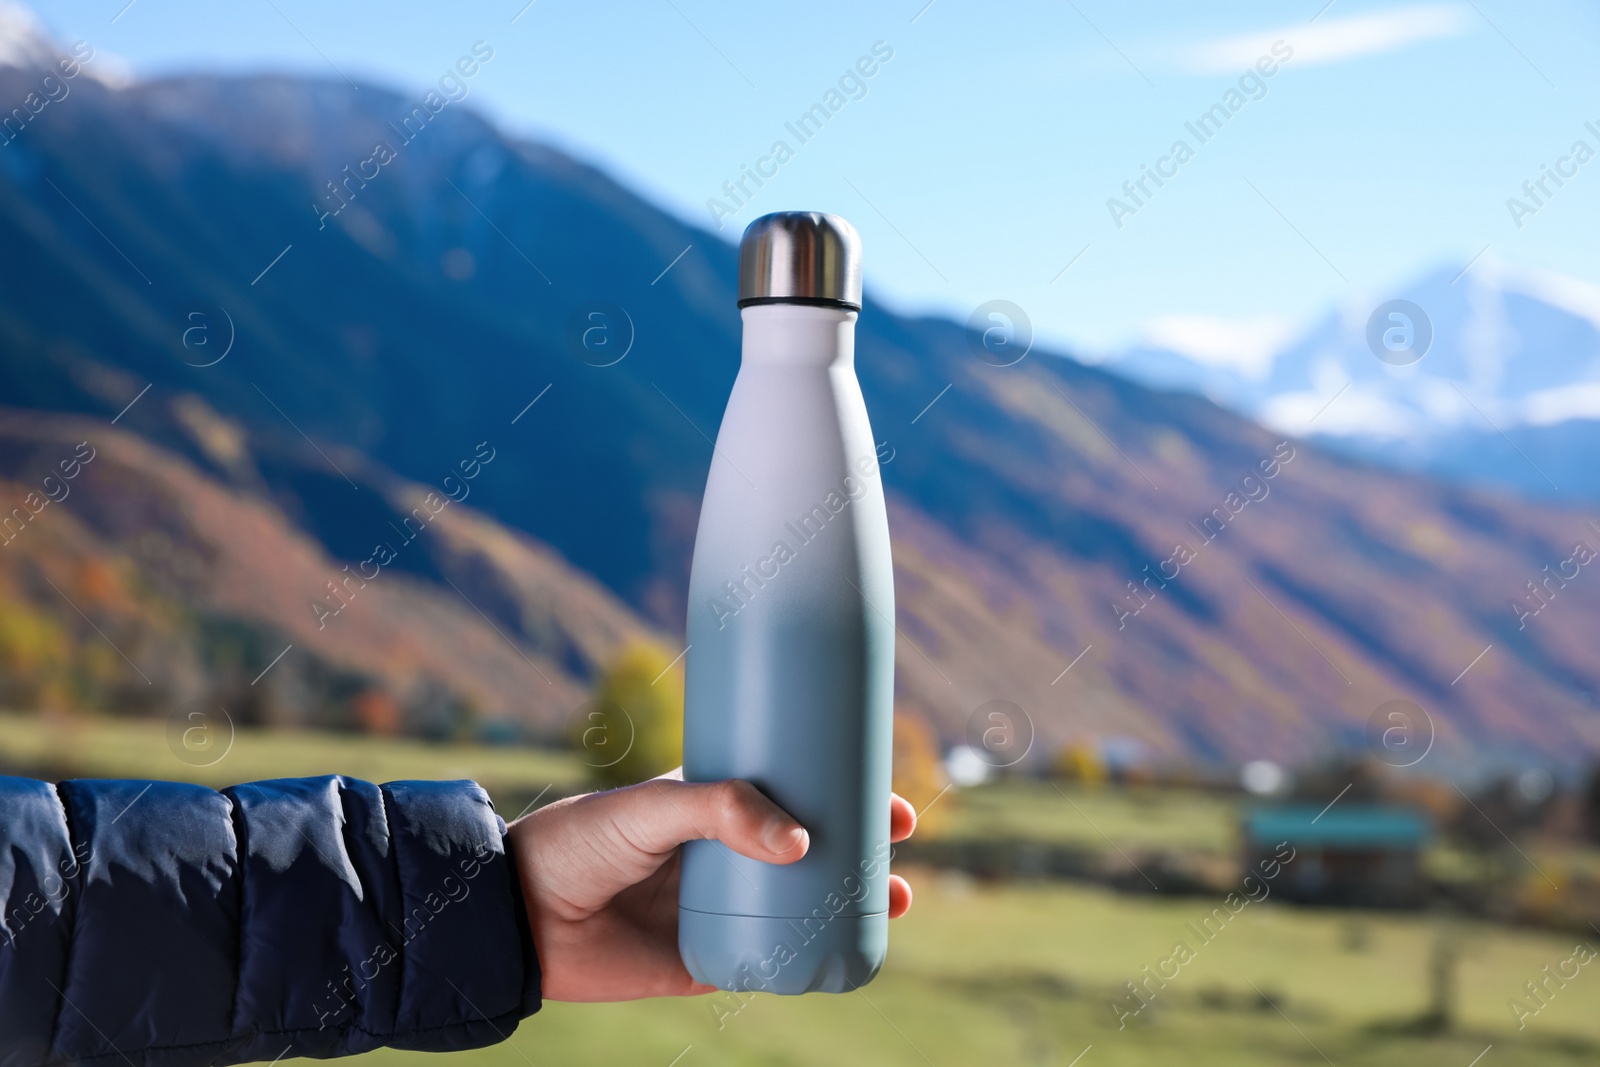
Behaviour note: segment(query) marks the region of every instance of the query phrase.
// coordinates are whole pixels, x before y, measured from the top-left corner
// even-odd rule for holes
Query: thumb
[[[734,779],[707,783],[691,783],[660,777],[603,796],[616,807],[611,816],[632,844],[650,854],[665,855],[685,842],[698,839],[717,840],[744,857],[782,865],[803,858],[809,846],[809,835],[803,827],[749,782]]]

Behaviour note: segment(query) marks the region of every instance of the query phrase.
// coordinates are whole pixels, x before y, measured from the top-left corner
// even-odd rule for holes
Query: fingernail
[[[764,844],[773,851],[779,853],[787,853],[798,847],[805,838],[805,830],[788,819],[776,818],[769,821],[763,833]]]

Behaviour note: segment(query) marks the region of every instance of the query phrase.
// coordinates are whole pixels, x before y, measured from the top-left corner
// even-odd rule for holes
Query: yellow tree
[[[955,801],[951,796],[940,796],[948,784],[943,768],[938,739],[934,731],[920,715],[901,707],[895,710],[893,725],[893,789],[922,814],[919,820],[918,835],[925,839],[936,836],[947,821]]]
[[[73,702],[69,697],[71,668],[77,651],[69,633],[43,612],[36,611],[25,601],[0,598],[0,703],[23,709],[64,707]]]
[[[1102,785],[1107,780],[1107,769],[1104,762],[1093,745],[1083,741],[1075,741],[1064,746],[1057,751],[1053,764],[1053,769],[1057,775],[1068,780],[1077,782],[1086,788],[1093,789]]]
[[[654,641],[638,640],[621,648],[603,670],[591,703],[584,708],[573,727],[584,761],[590,765],[599,781],[608,787],[635,783],[671,770],[681,763],[683,718],[683,679],[672,652]]]

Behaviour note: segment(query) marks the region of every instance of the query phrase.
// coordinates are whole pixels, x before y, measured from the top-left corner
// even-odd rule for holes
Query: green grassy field
[[[969,837],[1012,837],[1099,850],[1110,847],[1109,841],[1124,849],[1161,849],[1231,854],[1237,847],[1236,824],[1238,805],[1233,799],[1203,793],[1153,788],[1095,789],[1028,779],[1011,779],[959,794],[950,805],[941,828],[947,835]]]
[[[1426,914],[1353,913],[1252,903],[1203,946],[1189,931],[1217,902],[1200,897],[1125,896],[1076,884],[985,886],[954,874],[910,871],[917,891],[913,913],[895,924],[889,962],[879,980],[856,994],[788,999],[759,995],[721,1028],[706,998],[613,1005],[548,1005],[506,1044],[450,1058],[463,1067],[520,1067],[583,1063],[676,1065],[1013,1064],[1107,1065],[1436,1064],[1466,1067],[1492,1044],[1480,1067],[1593,1063],[1600,1059],[1600,964],[1585,967],[1520,1033],[1506,1003],[1528,981],[1571,954],[1574,938],[1471,922],[1452,927],[1460,951],[1456,1027],[1443,1035],[1412,1032],[1427,1003],[1429,960],[1442,920]],[[521,798],[582,788],[584,767],[568,754],[301,733],[238,732],[228,756],[210,768],[193,768],[171,754],[162,723],[88,720],[66,722],[0,713],[0,761],[29,772],[181,778],[215,785],[264,777],[339,772],[380,780],[408,777],[472,777],[488,785],[503,810]],[[1226,852],[1232,848],[1233,803],[1223,798],[1158,790],[1059,793],[1048,784],[1014,782],[949,796],[948,833],[1030,836],[1057,842]],[[1131,1005],[1123,985],[1169,955],[1180,938],[1197,953],[1124,1030],[1109,1005],[1116,997]],[[438,1065],[436,1056],[382,1051],[363,1057],[372,1065]]]
[[[1459,1027],[1447,1035],[1409,1036],[1403,1032],[1427,1005],[1427,962],[1437,926],[1419,916],[1359,916],[1263,904],[1249,906],[1182,970],[1125,1031],[1108,1005],[1120,986],[1163,957],[1208,910],[1202,899],[1156,900],[1073,886],[981,888],[949,876],[918,877],[916,907],[893,930],[890,962],[877,981],[856,994],[788,999],[760,995],[721,1028],[705,999],[612,1005],[548,1005],[506,1044],[454,1057],[462,1063],[487,1067],[581,1063],[668,1064],[688,1046],[680,1065],[1003,1064],[1068,1064],[1090,1045],[1081,1067],[1109,1064],[1349,1064],[1466,1066],[1492,1043],[1491,1064],[1580,1064],[1600,1058],[1600,973],[1585,969],[1519,1034],[1504,1002],[1543,967],[1569,955],[1571,939],[1474,925],[1461,927]],[[375,1063],[420,1065],[428,1056],[379,1051],[365,1058]],[[1257,989],[1284,1012],[1264,1004]]]
[[[470,778],[484,785],[508,818],[548,787],[547,798],[587,788],[587,768],[572,754],[539,749],[447,743],[304,731],[236,730],[226,753],[208,766],[196,766],[177,757],[170,746],[165,721],[29,715],[0,711],[0,762],[35,773],[92,777],[154,778],[185,781],[216,787],[269,778],[342,774],[373,781]]]

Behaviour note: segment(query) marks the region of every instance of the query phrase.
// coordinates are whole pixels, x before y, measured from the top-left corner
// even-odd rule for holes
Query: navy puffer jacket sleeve
[[[501,1041],[539,1006],[539,970],[504,830],[484,791],[472,782],[396,782],[381,786],[341,777],[265,781],[218,791],[177,783],[91,780],[58,783],[0,778],[0,1067],[66,1064],[197,1067],[297,1056],[334,1057],[386,1046],[444,1052]]]

